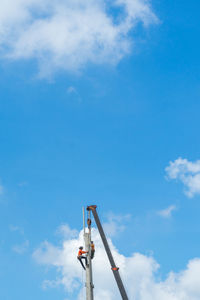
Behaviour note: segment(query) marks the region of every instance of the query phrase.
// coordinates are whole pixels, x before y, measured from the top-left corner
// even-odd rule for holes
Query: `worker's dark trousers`
[[[85,269],[85,266],[83,264],[82,259],[85,259],[85,264],[87,265],[88,264],[87,259],[87,257],[83,256],[78,256],[78,260],[79,260],[83,268]]]
[[[91,259],[93,259],[94,258],[95,250],[91,250]]]

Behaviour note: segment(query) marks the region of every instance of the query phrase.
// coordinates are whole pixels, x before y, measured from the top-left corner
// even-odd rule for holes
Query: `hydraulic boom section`
[[[91,205],[93,206],[88,206],[87,209],[88,211],[92,211],[96,224],[98,229],[107,254],[109,260],[111,265],[111,269],[113,273],[119,289],[121,296],[123,300],[128,300],[128,297],[121,278],[119,273],[119,269],[116,265],[113,258],[111,251],[109,246],[103,229],[99,218],[96,210],[97,206],[95,205]]]

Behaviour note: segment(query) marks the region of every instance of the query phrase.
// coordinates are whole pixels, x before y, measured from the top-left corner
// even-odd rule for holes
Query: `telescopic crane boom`
[[[95,205],[91,205],[93,206],[88,206],[87,209],[88,211],[92,211],[94,218],[104,246],[106,252],[111,266],[111,269],[113,273],[117,284],[122,298],[124,300],[128,300],[128,297],[125,289],[121,278],[119,273],[119,269],[116,265],[114,260],[109,246],[103,229],[98,215],[96,210],[97,206]]]

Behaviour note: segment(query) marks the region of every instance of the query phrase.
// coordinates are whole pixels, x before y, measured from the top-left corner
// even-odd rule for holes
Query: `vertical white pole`
[[[92,269],[91,252],[91,246],[90,248],[91,242],[91,229],[90,227],[88,232],[84,232],[84,236],[85,246],[86,251],[88,251],[87,256],[88,262],[88,266],[86,266],[86,300],[93,300],[93,287],[94,289],[92,274]]]

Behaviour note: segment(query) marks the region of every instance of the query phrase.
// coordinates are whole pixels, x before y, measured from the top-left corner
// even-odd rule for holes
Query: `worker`
[[[87,257],[82,254],[88,253],[88,251],[83,251],[83,247],[81,246],[79,247],[78,256],[77,257],[81,264],[84,270],[86,270],[86,269],[82,261],[83,258],[85,261],[85,265],[88,266],[88,264]]]
[[[92,240],[91,242],[91,259],[95,258],[94,257],[95,251],[95,246]]]

